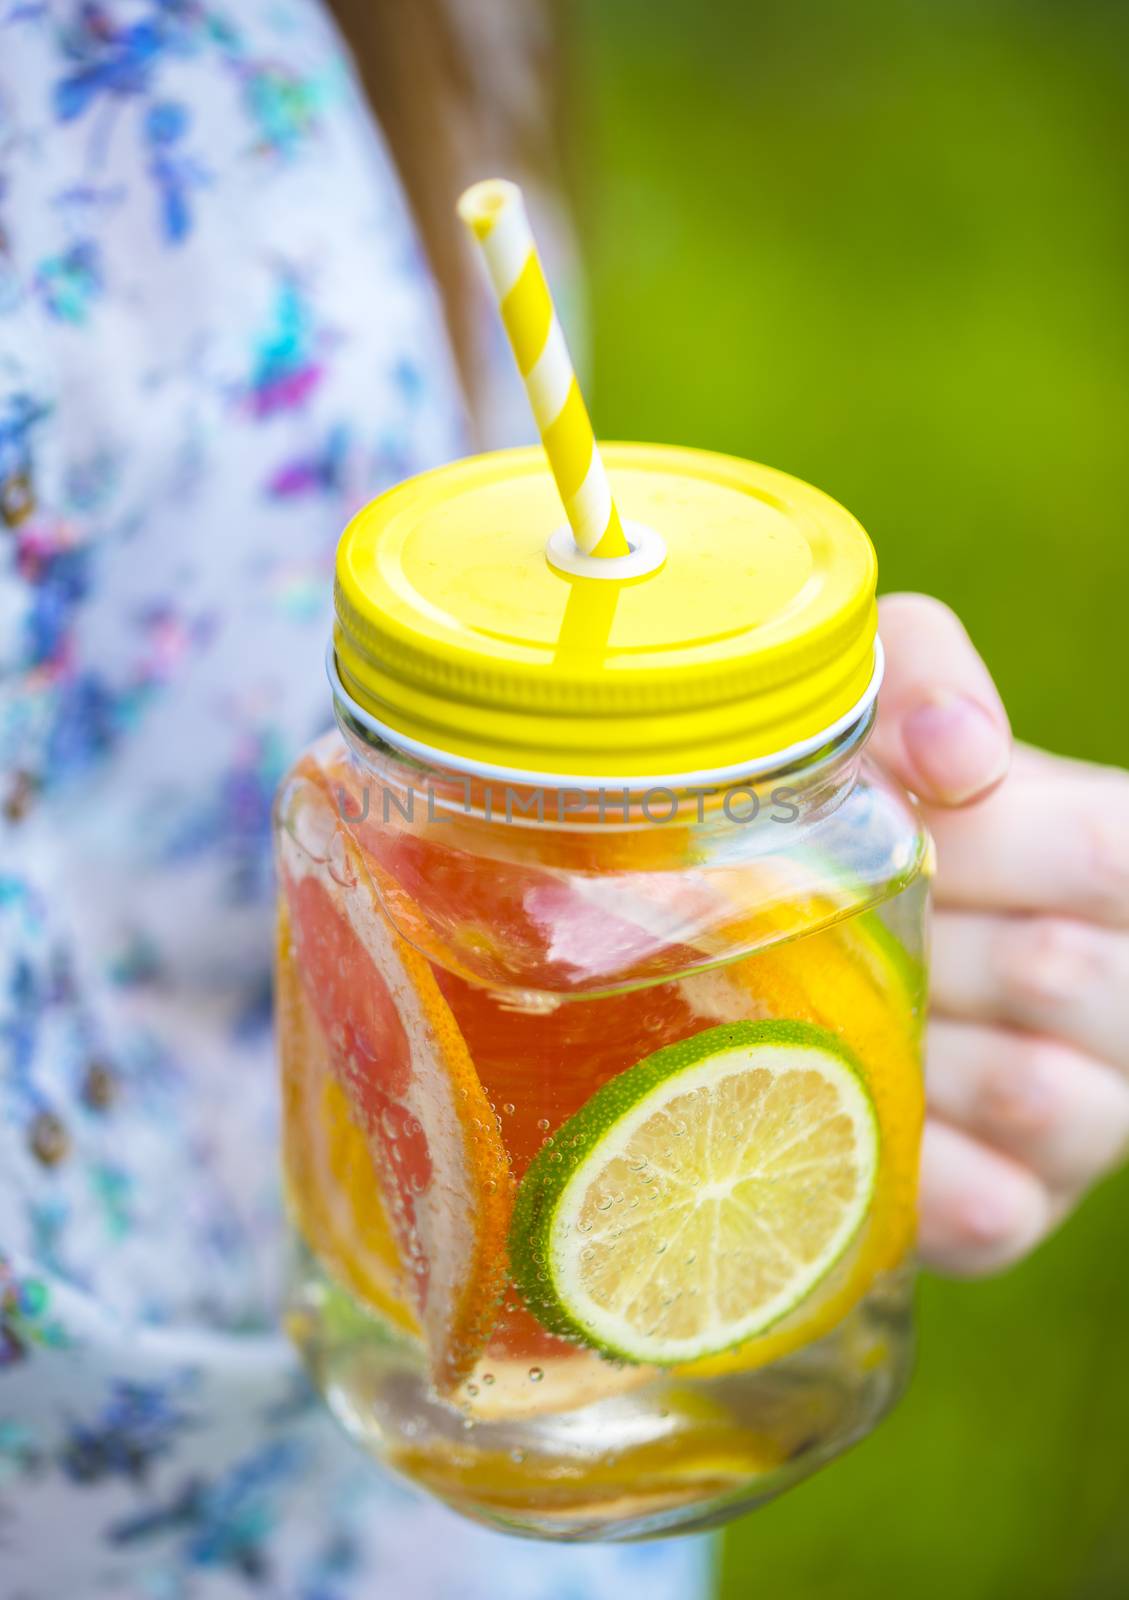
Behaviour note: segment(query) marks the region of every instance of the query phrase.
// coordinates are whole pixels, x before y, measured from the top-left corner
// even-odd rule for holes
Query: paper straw
[[[520,189],[511,182],[494,179],[475,184],[460,197],[457,210],[479,246],[577,547],[585,554],[616,558],[630,552],[532,235]]]

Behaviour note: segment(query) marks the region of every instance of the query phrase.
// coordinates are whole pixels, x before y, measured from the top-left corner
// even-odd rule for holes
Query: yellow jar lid
[[[498,452],[458,462],[406,481],[361,509],[344,532],[337,555],[335,658],[343,690],[393,738],[473,765],[547,775],[635,778],[739,768],[816,737],[862,702],[875,671],[876,558],[865,531],[843,507],[805,482],[761,465],[701,450],[621,443],[602,447],[621,516],[661,563],[641,576],[616,577],[607,561],[598,576],[583,576],[555,567],[545,549],[565,518],[541,447]]]

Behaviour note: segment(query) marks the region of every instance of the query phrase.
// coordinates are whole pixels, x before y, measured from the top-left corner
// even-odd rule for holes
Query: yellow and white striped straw
[[[585,553],[605,558],[628,555],[628,545],[535,245],[519,186],[494,178],[473,185],[459,198],[458,211],[480,248],[553,474],[578,548]]]

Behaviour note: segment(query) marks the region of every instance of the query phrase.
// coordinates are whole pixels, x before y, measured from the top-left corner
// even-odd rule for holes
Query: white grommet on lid
[[[573,576],[625,580],[638,578],[656,571],[663,565],[667,553],[665,541],[657,531],[640,523],[623,519],[623,528],[630,547],[628,554],[616,557],[600,557],[582,552],[577,546],[571,527],[565,524],[555,529],[546,544],[546,555],[551,567]]]

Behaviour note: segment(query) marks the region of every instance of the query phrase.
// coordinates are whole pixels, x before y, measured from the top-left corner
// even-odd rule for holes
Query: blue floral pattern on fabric
[[[328,717],[323,668],[334,541],[351,511],[379,489],[464,448],[461,407],[438,308],[398,185],[338,37],[314,0],[0,0],[0,1592],[27,1600],[106,1595],[118,1600],[356,1600],[361,1595],[451,1600],[692,1600],[707,1580],[703,1545],[544,1550],[473,1527],[388,1480],[354,1450],[311,1394],[276,1326],[283,1233],[278,1196],[275,1068],[269,1028],[270,800],[281,773]]]

